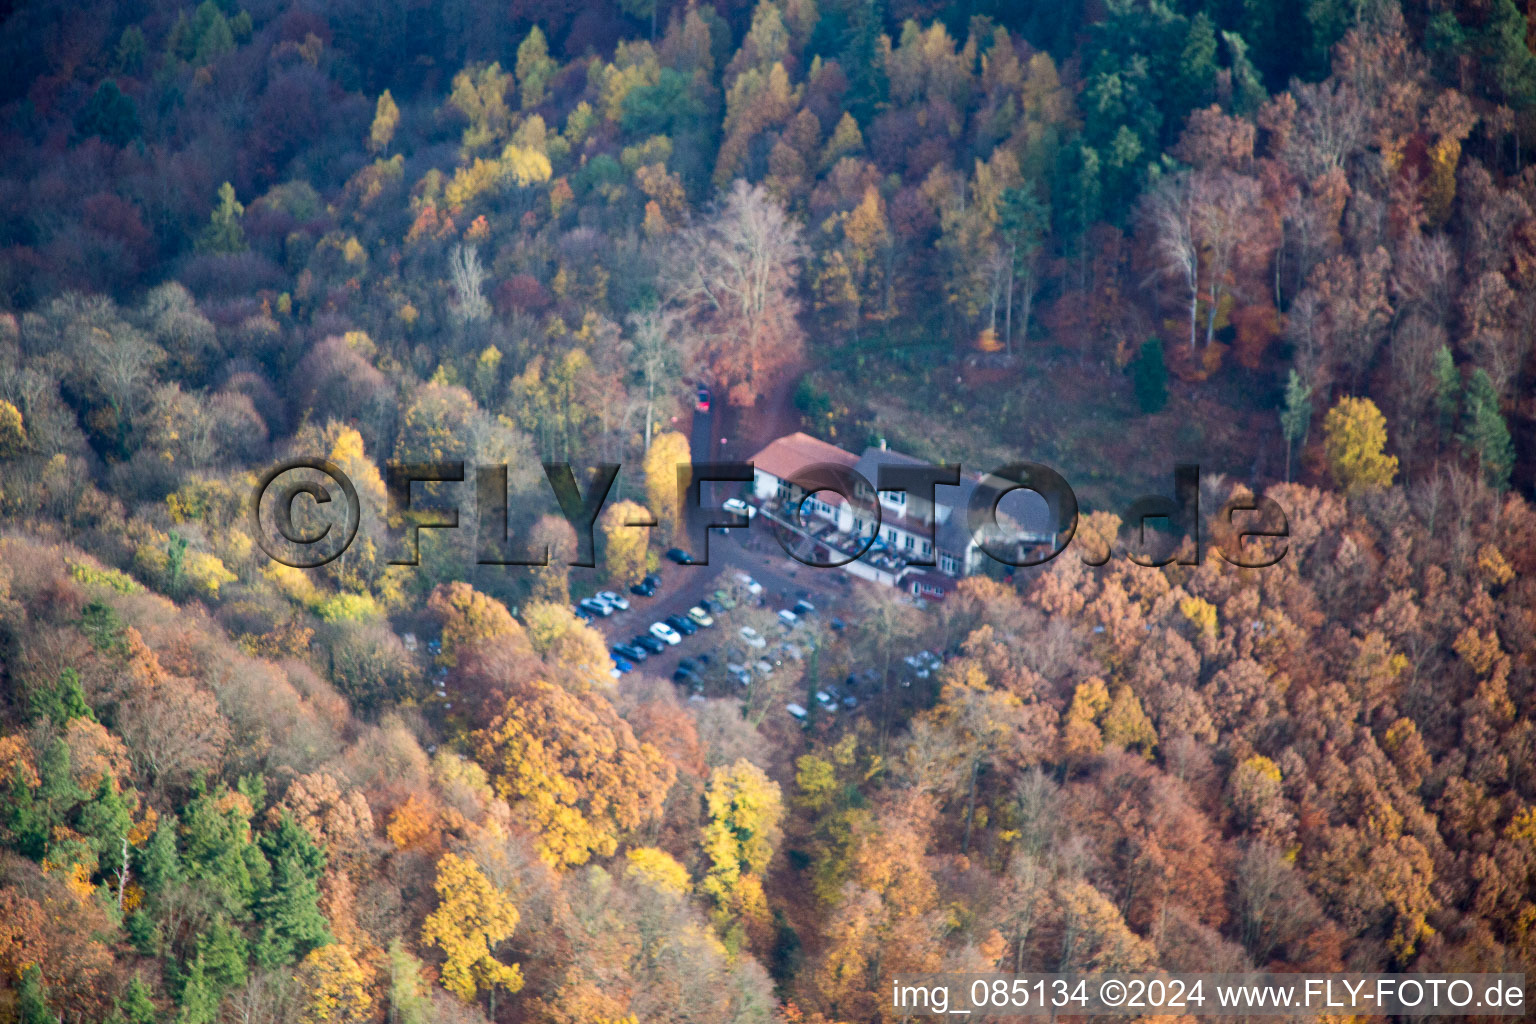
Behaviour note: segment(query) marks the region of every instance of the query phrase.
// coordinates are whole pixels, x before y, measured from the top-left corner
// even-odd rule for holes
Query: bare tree
[[[1199,255],[1195,240],[1193,192],[1188,172],[1165,177],[1150,190],[1144,202],[1142,214],[1153,235],[1152,253],[1155,262],[1154,270],[1147,283],[1163,278],[1176,282],[1187,294],[1190,351],[1195,349],[1198,337]]]
[[[753,405],[762,382],[799,358],[805,336],[796,318],[800,305],[793,295],[797,271],[806,254],[799,228],[763,188],[738,180],[719,211],[704,223],[682,233],[666,264],[662,283],[668,306],[683,312],[690,329],[685,350],[695,373],[728,388],[732,404]]]
[[[644,451],[648,451],[651,445],[656,394],[663,382],[677,371],[679,359],[679,316],[675,311],[651,307],[632,314],[628,319],[633,341],[631,361],[642,380],[645,391]]]
[[[455,315],[464,322],[473,322],[488,318],[492,310],[483,294],[482,287],[488,275],[479,261],[476,245],[456,245],[450,256],[451,279],[455,294],[453,307]]]

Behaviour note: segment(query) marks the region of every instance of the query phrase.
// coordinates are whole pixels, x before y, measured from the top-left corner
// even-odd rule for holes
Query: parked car
[[[696,394],[696,411],[701,412],[708,412],[711,407],[711,402],[712,396],[709,388],[702,384],[698,384]]]
[[[842,698],[842,703],[844,707],[851,710],[857,707],[858,701],[856,697],[852,695],[847,695]]]
[[[686,669],[690,671],[696,671],[700,665],[694,657],[684,657],[678,663],[678,668],[682,669]]]
[[[722,589],[717,589],[712,596],[714,601],[722,608],[728,611],[734,609],[737,605],[736,600],[726,591]]]
[[[637,596],[646,597],[654,596],[656,590],[655,586],[647,582],[643,582],[632,585],[629,589],[631,593]]]
[[[801,599],[793,606],[792,611],[798,616],[802,616],[815,613],[816,607],[807,600]]]
[[[614,659],[614,665],[616,670],[621,674],[626,674],[634,670],[635,665],[626,659],[620,657]]]
[[[659,589],[662,583],[662,578],[658,573],[652,572],[646,574],[643,578],[642,582],[654,589]]]
[[[787,609],[783,609],[778,612],[778,617],[782,624],[789,628],[796,627],[798,620],[797,616],[794,612]]]
[[[670,615],[662,621],[683,636],[690,636],[697,632],[699,627],[682,615]]]
[[[832,630],[838,632],[842,632],[846,627],[846,623],[840,618],[834,617],[829,624]]]
[[[693,687],[698,688],[702,687],[702,681],[695,672],[685,668],[679,667],[672,674],[671,678],[674,683],[683,684],[687,684]]]
[[[758,511],[756,507],[751,505],[739,498],[729,498],[722,503],[722,509],[734,514],[746,516],[749,521],[754,518]]]
[[[768,676],[772,674],[774,666],[768,661],[764,659],[760,659],[752,665],[753,670],[762,676]]]
[[[678,645],[683,638],[678,632],[665,622],[655,622],[649,627],[651,635],[669,645]]]
[[[680,548],[671,548],[666,553],[666,557],[670,560],[680,565],[690,565],[695,564],[693,557],[687,552]]]
[[[790,659],[798,661],[803,659],[803,653],[801,649],[798,645],[791,643],[785,643],[778,648],[779,652]]]
[[[630,644],[614,644],[610,649],[610,653],[617,659],[622,658],[637,664],[647,659],[649,655],[644,649]]]
[[[762,585],[756,581],[749,575],[745,573],[736,573],[735,577],[747,590],[751,595],[756,596],[761,595],[763,591]]]
[[[595,595],[596,599],[600,600],[605,602],[619,611],[627,611],[630,607],[630,602],[618,593],[611,591],[603,591]]]
[[[586,623],[590,623],[599,616],[595,613],[578,604],[572,610],[574,615]]]
[[[806,708],[797,703],[790,703],[786,705],[786,710],[789,715],[802,723],[806,721],[808,713]]]
[[[832,694],[825,690],[818,690],[815,695],[815,699],[821,707],[830,712],[836,710],[837,706],[837,700]]]
[[[667,644],[649,633],[642,633],[632,639],[631,643],[648,651],[652,654],[659,654],[666,650]]]
[[[745,687],[750,685],[752,681],[750,673],[745,667],[739,664],[731,663],[726,666],[727,675],[740,686]]]
[[[687,617],[698,625],[707,628],[714,626],[714,620],[704,608],[696,605],[688,610]]]
[[[722,604],[710,598],[703,598],[700,602],[700,607],[710,614],[715,615],[721,614],[725,610]]]
[[[579,602],[578,607],[583,610],[596,617],[607,617],[613,614],[614,609],[603,602],[592,598],[586,598]]]
[[[748,645],[750,647],[757,649],[762,649],[766,647],[766,639],[761,636],[756,630],[749,626],[744,626],[739,630],[739,634]]]

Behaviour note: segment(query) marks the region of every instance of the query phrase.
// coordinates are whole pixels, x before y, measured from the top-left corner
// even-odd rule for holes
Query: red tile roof
[[[794,476],[799,471],[818,463],[831,463],[851,469],[859,460],[858,456],[801,432],[797,432],[777,439],[750,458],[756,468],[781,480]]]

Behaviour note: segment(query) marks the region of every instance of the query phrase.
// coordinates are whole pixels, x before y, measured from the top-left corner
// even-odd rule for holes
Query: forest
[[[898,972],[1536,971],[1536,5],[1507,0],[588,0],[98,0],[82,6],[19,0],[0,15],[0,623],[0,1024],[868,1024],[906,1020],[884,996]],[[782,632],[728,572],[664,564],[685,526],[675,480],[707,392],[738,456],[789,431],[983,469],[1028,457],[1061,470],[1083,506],[1073,548],[1038,568],[992,564],[935,602],[854,580],[840,618],[795,632],[805,648],[756,687],[693,693],[642,667],[620,674],[603,631],[572,603],[691,572],[734,608],[722,633]],[[552,558],[541,567],[481,565],[476,530],[422,530],[419,566],[393,559],[385,477],[390,461],[505,465],[507,527]],[[248,524],[252,490],[264,470],[294,457],[340,466],[363,499],[357,541],[314,570],[274,562]],[[1167,485],[1175,462],[1198,462],[1205,545],[1238,545],[1224,504],[1266,495],[1288,518],[1282,558],[1257,570],[1211,556],[1140,565],[1119,509]],[[589,566],[539,463],[620,464]],[[846,679],[858,711],[817,708],[814,694]]]

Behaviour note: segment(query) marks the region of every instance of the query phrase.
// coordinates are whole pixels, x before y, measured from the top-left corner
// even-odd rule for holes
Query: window
[[[902,491],[881,491],[880,494],[881,499],[891,504],[898,505],[904,505],[906,501],[906,492]]]
[[[959,566],[957,560],[952,556],[948,554],[942,554],[940,560],[940,568],[946,573],[952,575],[958,574],[959,570]]]
[[[924,540],[922,547],[922,552],[925,557],[931,554],[931,544]]]
[[[910,550],[914,549],[914,539],[909,535],[903,537],[903,545],[905,549]]]

